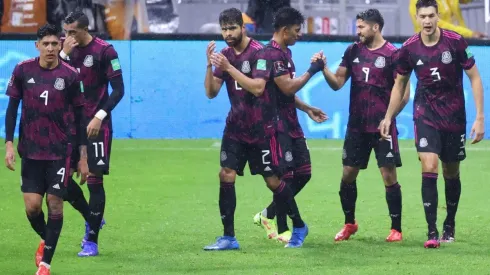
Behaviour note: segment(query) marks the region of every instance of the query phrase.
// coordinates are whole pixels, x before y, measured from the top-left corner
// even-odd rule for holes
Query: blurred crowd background
[[[395,36],[408,36],[419,30],[415,21],[415,0],[1,0],[0,7],[1,22],[0,33],[33,34],[39,26],[47,22],[61,26],[66,15],[77,7],[83,9],[90,19],[90,31],[100,34],[115,40],[128,40],[138,34],[172,34],[221,33],[217,21],[219,13],[225,8],[236,7],[243,11],[244,20],[248,32],[267,34],[272,32],[271,22],[274,11],[283,6],[292,6],[302,11],[308,19],[304,27],[304,33],[320,35],[355,35],[355,14],[369,8],[378,8],[383,14],[386,20],[384,35]],[[437,0],[440,9],[441,27],[453,30],[468,38],[486,39],[489,32],[490,11],[486,4],[487,0]]]

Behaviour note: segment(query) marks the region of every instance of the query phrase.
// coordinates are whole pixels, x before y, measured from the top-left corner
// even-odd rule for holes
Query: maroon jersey
[[[428,47],[424,45],[419,34],[413,36],[406,41],[400,51],[399,64],[397,70],[398,74],[405,75],[409,74],[414,70],[417,77],[417,85],[414,102],[414,121],[418,121],[440,130],[453,132],[466,130],[466,116],[464,95],[463,88],[463,70],[471,69],[475,63],[473,55],[469,52],[467,43],[462,36],[454,32],[440,28],[441,34],[439,41],[433,46]]]
[[[20,63],[15,67],[6,92],[8,96],[22,100],[22,109],[19,133],[18,149],[20,157],[37,160],[58,160],[66,157],[72,152],[68,152],[69,144],[74,142],[72,134],[74,127],[74,107],[84,105],[84,100],[81,90],[81,83],[77,71],[61,60],[57,67],[50,70],[43,68],[39,65],[39,58],[33,58]]]
[[[284,129],[287,129],[288,133],[291,138],[298,138],[305,137],[299,121],[295,104],[295,96],[288,96],[281,92],[280,92],[278,96],[278,104],[279,113],[281,121],[284,125]],[[283,66],[286,68],[292,78],[295,78],[295,74],[296,72],[294,63],[292,59],[292,54],[291,49],[287,48],[286,52],[283,52],[285,58]],[[281,46],[277,43],[275,41],[271,41],[271,46],[278,49],[278,50],[282,51]]]
[[[356,42],[348,47],[343,56],[340,66],[347,68],[348,74],[351,78],[350,98],[348,128],[349,131],[360,132],[375,133],[379,132],[378,128],[380,121],[384,118],[389,104],[391,92],[394,84],[397,50],[395,46],[388,42],[378,49],[372,50],[368,49],[363,43]]]
[[[99,38],[94,37],[90,43],[84,47],[75,47],[69,56],[69,61],[70,65],[76,68],[79,72],[84,85],[84,94],[86,101],[86,116],[90,119],[105,105],[109,97],[108,89],[109,85],[109,80],[114,77],[122,74],[122,72],[117,53],[112,45]],[[112,121],[110,111],[107,116],[102,122],[102,127],[108,127],[112,130]]]
[[[242,88],[228,73],[216,68],[214,72],[214,76],[223,80],[226,85],[229,99],[231,104],[231,108],[227,117],[224,135],[232,139],[249,143],[253,143],[258,142],[263,133],[261,122],[261,107],[260,100],[251,93]],[[226,47],[221,52],[229,60],[230,64],[247,76],[252,77],[252,64],[254,55],[264,46],[261,43],[251,38],[249,43],[242,53],[237,54],[233,47]]]

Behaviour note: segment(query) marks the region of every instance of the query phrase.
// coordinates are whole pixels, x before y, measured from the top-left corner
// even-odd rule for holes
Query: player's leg
[[[204,247],[204,250],[228,250],[239,249],[239,244],[235,237],[234,220],[234,215],[236,207],[236,198],[235,183],[237,174],[239,175],[243,175],[243,171],[247,158],[245,145],[242,143],[223,136],[220,155],[220,161],[221,169],[219,173],[219,179],[220,183],[219,192],[219,206],[220,214],[223,225],[223,236],[219,237],[214,244]]]
[[[402,198],[401,187],[397,178],[396,168],[402,166],[399,149],[397,135],[397,131],[395,127],[393,127],[391,133],[391,140],[380,140],[380,134],[372,134],[372,143],[377,145],[374,148],[377,160],[378,166],[380,170],[385,187],[385,196],[389,211],[389,215],[391,218],[391,232],[385,240],[389,242],[396,242],[402,240],[402,229],[401,225],[402,215]]]
[[[73,207],[75,209],[79,212],[87,223],[90,213],[90,209],[87,201],[81,188],[73,178],[73,174],[74,174],[78,167],[77,167],[79,159],[79,152],[78,148],[74,148],[72,154],[71,159],[70,170],[70,174],[66,195],[64,200],[70,203]]]
[[[360,170],[367,168],[372,146],[370,140],[363,133],[359,133],[347,131],[344,143],[342,156],[343,168],[339,194],[342,208],[345,216],[344,226],[336,235],[334,239],[336,241],[342,241],[347,240],[358,231],[358,225],[355,219],[355,215],[357,196],[357,182],[356,180]]]
[[[23,193],[23,197],[25,206],[26,214],[32,228],[39,236],[41,240],[35,255],[35,263],[38,267],[43,257],[46,235],[46,227],[45,216],[42,209],[42,202],[45,191],[44,176],[44,167],[42,161],[31,160],[23,158],[21,161],[21,190]]]
[[[441,242],[453,242],[455,239],[455,218],[459,203],[461,192],[460,169],[460,162],[466,158],[465,145],[465,132],[460,133],[445,133],[442,139],[443,141],[442,152],[440,158],[442,162],[443,174],[445,182],[445,190],[447,215],[443,225],[443,232],[441,238]]]
[[[437,229],[437,219],[438,193],[437,186],[439,157],[441,150],[441,140],[440,133],[435,129],[422,123],[415,122],[415,141],[418,154],[421,163],[422,173],[422,197],[425,215],[428,226],[428,239],[424,244],[424,248],[437,248],[440,246],[439,239],[439,233]]]

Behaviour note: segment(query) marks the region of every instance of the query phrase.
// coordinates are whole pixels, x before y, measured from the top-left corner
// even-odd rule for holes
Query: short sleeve
[[[410,61],[410,54],[408,48],[404,46],[400,49],[399,49],[397,54],[396,61],[396,72],[401,75],[408,75],[412,73],[413,68]]]
[[[23,80],[22,74],[22,70],[21,65],[18,64],[14,69],[9,81],[7,87],[6,95],[13,98],[22,99],[23,94],[22,83],[22,78]]]
[[[351,56],[351,52],[353,45],[353,44],[346,49],[342,57],[341,62],[339,65],[339,66],[344,67],[350,70],[350,65],[349,61],[351,60],[350,54]]]
[[[458,61],[464,70],[468,70],[472,68],[475,64],[475,60],[473,55],[469,48],[467,41],[462,37],[460,37],[457,41],[456,52],[456,56],[457,54]]]
[[[117,53],[111,44],[104,52],[103,55],[104,66],[103,64],[104,72],[105,76],[109,79],[122,74],[121,65]]]
[[[266,48],[261,50],[256,53],[252,67],[252,78],[261,78],[267,81],[286,74],[289,74],[287,67],[286,59],[280,51]]]
[[[398,49],[392,54],[391,59],[391,68],[393,72],[393,78],[396,79],[398,73],[397,72],[398,61],[399,59],[400,49]]]
[[[83,96],[84,89],[83,82],[79,74],[76,74],[75,80],[74,80],[69,88],[69,92],[71,100],[72,105],[75,106],[83,106],[85,103],[84,94]]]

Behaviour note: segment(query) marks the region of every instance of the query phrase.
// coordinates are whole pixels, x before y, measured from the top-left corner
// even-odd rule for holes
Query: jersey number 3
[[[433,67],[435,68],[430,68],[432,79],[433,77],[433,82],[440,81],[441,79],[440,74],[438,70],[438,67]]]

